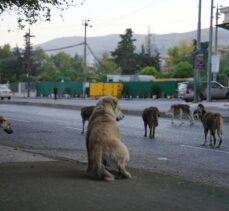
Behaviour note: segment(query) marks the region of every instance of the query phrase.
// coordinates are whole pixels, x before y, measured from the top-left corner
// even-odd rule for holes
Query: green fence
[[[175,97],[177,93],[176,93],[178,81],[158,81],[154,82],[122,82],[123,86],[123,91],[122,96],[127,98],[131,97],[136,98],[136,97],[143,98],[152,98],[150,97],[155,96],[158,98],[163,98],[168,96]],[[55,86],[57,87],[59,96],[63,96],[64,94],[68,94],[72,97],[77,97],[82,96],[82,92],[83,86],[82,82],[40,82],[36,84],[37,96],[50,96],[53,94],[53,90]]]
[[[36,83],[36,86],[37,96],[50,96],[54,93],[53,92],[54,87],[57,87],[59,96],[64,96],[62,95],[67,94],[71,96],[72,97],[78,97],[82,95],[82,91],[83,87],[82,82],[38,82],[40,83]]]
[[[123,82],[123,97],[131,97],[136,98],[134,97],[144,98],[148,98],[153,96],[154,95],[158,98],[170,96],[173,97],[175,97],[177,93],[177,87],[178,81],[158,81],[156,82]]]

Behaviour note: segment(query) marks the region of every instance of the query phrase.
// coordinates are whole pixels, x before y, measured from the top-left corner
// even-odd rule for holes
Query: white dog
[[[91,115],[89,119],[88,128],[87,126],[86,142],[88,157],[88,167],[87,171],[89,175],[95,178],[103,179],[107,181],[111,181],[115,179],[115,177],[106,167],[104,163],[112,163],[116,165],[118,169],[120,175],[126,178],[131,178],[130,174],[125,167],[129,159],[129,153],[127,147],[121,142],[120,131],[116,122],[124,118],[124,116],[118,104],[118,99],[114,97],[103,97],[100,98]]]

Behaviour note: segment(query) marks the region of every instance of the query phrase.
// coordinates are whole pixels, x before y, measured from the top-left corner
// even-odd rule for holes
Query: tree
[[[156,68],[158,70],[160,70],[160,56],[159,52],[156,52],[155,50],[154,54],[150,54],[145,52],[145,50],[144,46],[142,46],[142,50],[141,53],[136,55],[136,62],[138,65],[138,69],[140,69],[148,66],[152,66]]]
[[[114,60],[118,67],[120,67],[122,75],[123,74],[133,74],[137,71],[136,55],[134,52],[136,47],[134,45],[135,39],[133,39],[133,32],[131,28],[127,29],[126,28],[126,32],[124,35],[120,35],[122,41],[118,42],[118,45],[115,51],[114,50],[111,54]]]
[[[183,62],[188,62],[188,63],[192,64],[192,55],[195,45],[194,47],[194,43],[190,44],[192,45],[187,44],[187,42],[185,41],[183,41],[178,44],[180,45],[168,49],[168,58],[166,60],[166,65],[171,68],[173,69],[178,63]]]
[[[175,67],[175,70],[173,74],[174,77],[182,78],[186,78],[194,76],[193,75],[193,68],[191,64],[189,62],[185,61],[183,61],[179,62]]]
[[[117,66],[114,62],[109,56],[108,53],[104,53],[101,58],[100,58],[98,63],[96,65],[96,76],[98,81],[106,81],[106,78],[108,74],[119,74],[120,72]]]
[[[157,71],[155,67],[149,66],[148,66],[144,68],[139,71],[139,74],[144,75],[152,75],[156,77],[157,78],[159,78],[161,76],[160,72]]]
[[[67,54],[63,52],[51,56],[47,58],[45,62],[43,62],[41,67],[42,71],[42,72],[39,76],[39,80],[46,81],[58,81],[62,80],[69,81],[74,81],[79,80],[83,78],[83,66],[82,59],[77,55],[76,54],[74,58]]]
[[[32,24],[40,20],[50,21],[51,13],[51,6],[57,7],[60,11],[64,10],[70,6],[74,6],[76,5],[73,0],[0,0],[0,15],[5,12],[8,12],[15,11],[18,17],[17,22],[18,20],[19,27],[23,28],[24,27],[26,22],[30,24]]]
[[[5,83],[8,81],[12,82],[17,81],[19,80],[20,74],[21,74],[23,70],[22,63],[22,56],[18,48],[16,48],[13,52],[9,44],[7,44],[2,47],[0,47],[0,83]]]

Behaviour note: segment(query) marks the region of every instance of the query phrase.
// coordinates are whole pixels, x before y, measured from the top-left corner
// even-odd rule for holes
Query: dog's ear
[[[0,118],[0,126],[5,120],[1,115]]]
[[[203,104],[198,104],[198,108],[204,109],[204,108]]]
[[[110,97],[110,102],[112,106],[113,110],[115,110],[117,106],[118,102],[118,100],[116,98],[112,97],[111,99]]]
[[[106,103],[107,104],[110,104],[112,107],[114,111],[117,106],[118,102],[117,98],[113,97],[105,97],[102,99],[102,103],[104,107]]]

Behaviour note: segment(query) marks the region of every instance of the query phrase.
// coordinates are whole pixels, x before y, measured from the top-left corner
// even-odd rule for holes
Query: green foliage
[[[77,54],[73,57],[65,53],[61,52],[55,55],[50,56],[41,49],[37,49],[34,51],[32,51],[31,60],[30,65],[31,63],[30,75],[31,81],[38,81],[36,80],[45,81],[58,81],[62,80],[69,81],[75,81],[83,79],[83,65],[82,60]],[[11,50],[10,45],[5,45],[2,47],[0,47],[0,83],[5,83],[8,81],[12,82],[23,81],[27,81],[26,61],[26,57],[20,52],[18,48]]]
[[[66,9],[70,6],[74,6],[77,4],[72,1],[74,0],[16,0],[0,0],[0,15],[4,12],[12,12],[12,11],[16,13],[18,17],[17,21],[20,28],[24,28],[25,27],[25,23],[32,24],[40,20],[50,21],[51,15],[51,9],[55,7],[61,11],[62,11]]]
[[[166,65],[171,68],[173,69],[178,63],[183,62],[187,62],[191,64],[192,64],[192,53],[194,49],[194,45],[192,44],[190,45],[186,43],[188,42],[182,41],[179,45],[168,49],[168,58],[166,60]]]
[[[106,78],[108,74],[120,74],[120,72],[117,66],[113,60],[109,57],[108,53],[104,53],[96,65],[96,77],[97,81],[101,81],[102,82],[106,81]]]
[[[192,77],[193,75],[193,68],[191,64],[189,62],[185,61],[182,61],[178,63],[175,67],[175,71],[173,72],[173,76],[179,78],[185,78]]]
[[[124,35],[120,35],[121,40],[118,44],[117,48],[111,54],[114,60],[118,67],[120,67],[122,75],[123,74],[134,74],[137,68],[136,60],[135,57],[136,57],[134,52],[136,47],[134,45],[135,39],[133,39],[133,32],[131,28],[127,29],[126,28],[126,32]]]
[[[19,50],[20,49],[16,48],[13,50],[11,50],[10,45],[7,44],[2,47],[0,47],[0,83],[5,83],[8,81],[12,82],[17,81],[19,80],[20,76],[20,75],[24,73],[23,66],[22,55]]]
[[[225,67],[223,73],[224,71],[224,73],[228,78],[229,76],[229,66],[227,67]]]
[[[225,69],[225,68],[229,67],[229,49],[221,56],[220,61],[220,72],[222,72],[223,73]]]
[[[161,76],[160,72],[157,71],[155,67],[152,67],[149,66],[145,67],[139,71],[139,74],[144,75],[152,75],[156,77],[157,78],[159,78]]]
[[[136,46],[135,48],[134,42],[137,40],[133,39],[133,34],[132,29],[127,29],[125,34],[124,35],[120,35],[121,39],[115,51],[111,52],[113,59],[116,64],[120,69],[122,74],[134,74],[139,71],[138,70],[143,68],[147,66],[153,66],[157,69],[159,70],[160,66],[159,53],[155,51],[153,55],[150,54],[152,53],[145,52],[144,47],[145,46],[142,46],[142,50],[139,54],[135,52]]]
[[[141,53],[136,55],[136,62],[138,65],[139,70],[141,68],[143,68],[148,66],[152,66],[154,67],[158,70],[160,70],[160,55],[156,50],[152,55],[148,53],[145,53],[144,47],[142,45],[142,49]]]
[[[46,57],[45,61],[43,61],[41,66],[42,72],[39,76],[39,80],[44,81],[60,81],[62,80],[67,81],[71,81],[82,80],[83,76],[83,68],[82,59],[78,56],[76,54],[74,58],[67,54],[63,52],[60,52],[59,54],[53,55],[49,57]]]

